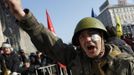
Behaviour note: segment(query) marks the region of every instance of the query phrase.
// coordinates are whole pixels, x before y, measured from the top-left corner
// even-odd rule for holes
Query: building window
[[[121,8],[121,12],[124,12],[124,10],[125,9]]]
[[[117,9],[112,10],[116,13],[117,11]]]

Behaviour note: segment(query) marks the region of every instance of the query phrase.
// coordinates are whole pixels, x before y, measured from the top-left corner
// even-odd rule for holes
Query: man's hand
[[[7,3],[12,14],[19,20],[20,20],[25,16],[25,12],[24,12],[21,4],[21,0],[6,0]]]

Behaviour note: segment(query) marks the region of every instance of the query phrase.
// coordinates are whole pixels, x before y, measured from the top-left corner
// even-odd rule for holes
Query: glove
[[[10,75],[18,75],[18,73],[16,72],[14,72]]]

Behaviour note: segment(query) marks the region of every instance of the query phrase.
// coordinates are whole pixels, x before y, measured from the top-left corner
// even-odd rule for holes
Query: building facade
[[[111,5],[108,1],[109,0],[106,0],[102,5],[100,8],[100,14],[96,17],[99,19],[103,22],[105,26],[111,25],[112,26],[116,26],[116,17],[118,16],[120,18],[121,24],[122,25],[124,34],[131,32],[132,34],[134,31],[134,4],[128,4],[126,0],[118,0],[120,1],[117,1],[121,3]]]
[[[23,49],[28,53],[37,51],[36,50],[36,49],[32,43],[30,39],[30,38],[26,32],[19,28],[18,23],[17,25],[16,20],[14,16],[11,16],[13,15],[9,12],[8,7],[5,3],[4,1],[6,0],[0,0],[0,48],[3,42],[7,42],[11,44],[14,49],[14,50],[18,51],[19,49]]]

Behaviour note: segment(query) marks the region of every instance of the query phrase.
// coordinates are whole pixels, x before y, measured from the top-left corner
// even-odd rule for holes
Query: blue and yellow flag
[[[120,37],[123,35],[122,27],[119,16],[116,16],[116,25],[117,37],[121,38]]]
[[[94,12],[93,8],[92,7],[91,16],[92,17],[97,17],[97,16]]]

